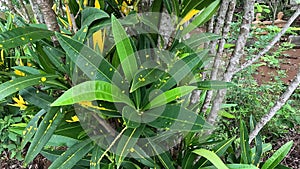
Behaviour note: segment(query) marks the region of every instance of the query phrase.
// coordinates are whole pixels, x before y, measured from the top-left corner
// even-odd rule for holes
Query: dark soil
[[[22,166],[22,161],[19,161],[15,159],[10,159],[3,157],[5,153],[3,153],[1,157],[4,159],[0,159],[0,169],[46,169],[50,166],[51,162],[46,159],[46,158],[41,155],[39,155],[35,158],[33,162],[29,164],[26,168]]]
[[[281,78],[281,79],[284,83],[288,85],[294,78],[296,75],[298,71],[298,69],[300,65],[300,49],[292,49],[285,51],[280,58],[280,68],[273,68],[266,66],[261,66],[259,67],[256,75],[254,75],[254,77],[259,85],[269,82],[275,81],[275,76],[278,76],[278,70],[284,70],[286,74],[286,77]]]

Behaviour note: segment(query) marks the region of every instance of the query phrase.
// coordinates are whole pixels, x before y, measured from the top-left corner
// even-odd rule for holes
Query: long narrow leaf
[[[120,166],[127,155],[131,152],[135,151],[134,148],[134,146],[137,142],[142,132],[144,127],[140,127],[138,128],[128,128],[124,133],[122,137],[121,137],[119,142],[117,146],[116,153],[117,154],[116,158],[116,162],[118,167]]]
[[[94,51],[94,50],[83,44],[78,41],[72,39],[57,33],[56,36],[57,36],[59,41],[63,48],[66,52],[68,56],[68,58],[72,60],[90,80],[102,80],[108,82],[114,83],[120,87],[121,89],[125,89],[126,87],[125,82],[123,81],[121,76],[117,70],[102,56],[98,53]],[[101,70],[99,68],[100,66]],[[70,72],[73,73],[75,72]]]
[[[182,37],[193,30],[199,26],[200,26],[210,19],[211,17],[215,12],[218,8],[220,4],[220,0],[216,0],[207,7],[203,10],[202,11],[186,28],[184,28],[181,35]]]
[[[288,153],[292,147],[293,145],[293,141],[289,141],[276,151],[264,164],[261,169],[274,169],[285,157]]]
[[[44,74],[46,75],[31,75],[24,77],[17,78],[6,82],[1,84],[0,87],[0,100],[1,100],[10,95],[18,91],[28,87],[31,86],[35,85],[40,84],[50,79],[54,79],[59,76],[53,75],[48,75]]]
[[[92,140],[88,139],[76,144],[71,147],[64,153],[53,162],[49,168],[50,169],[64,169],[71,168],[76,165],[76,163],[82,159],[94,146]]]
[[[127,95],[123,94],[125,92],[123,92],[116,86],[107,82],[103,81],[87,81],[75,86],[68,90],[53,103],[52,102],[51,106],[55,106],[68,105],[85,101],[101,100],[111,102],[120,102],[125,103],[130,106],[134,107],[131,101],[128,97]]]
[[[146,123],[146,124],[155,128],[159,128],[164,129],[178,131],[199,131],[205,129],[211,128],[200,115],[195,114],[194,112],[176,105],[171,105],[167,104],[167,105],[148,110],[143,113],[142,118],[142,122]]]
[[[202,60],[204,57],[208,52],[209,51],[205,50],[197,54],[195,53],[194,53],[179,60],[175,63],[174,64],[167,73],[170,75],[168,76],[166,80],[162,80],[161,85],[160,83],[159,89],[165,91],[171,88],[175,85],[177,84],[196,68],[201,68],[203,65],[204,64]]]
[[[30,42],[34,42],[45,38],[50,38],[54,33],[48,30],[34,27],[17,27],[19,28],[12,29],[12,30],[1,33],[0,34],[0,49],[4,49],[13,48],[19,46],[24,45]]]
[[[59,108],[53,108],[46,114],[39,126],[34,137],[25,157],[24,164],[27,165],[36,157],[47,143],[48,141],[51,137],[57,127],[60,123],[64,116],[64,112],[60,111],[59,112]]]
[[[218,169],[229,169],[222,161],[214,152],[204,149],[197,149],[199,150],[194,150],[193,152],[201,156],[202,156],[207,159]]]
[[[126,33],[120,22],[113,16],[112,17],[112,30],[118,54],[121,64],[123,70],[126,78],[129,82],[133,79],[134,75],[137,71],[138,67],[135,54],[130,39]]]
[[[190,93],[197,88],[194,86],[180,86],[182,87],[178,87],[165,92],[159,95],[149,102],[149,104],[145,106],[145,109],[149,109],[161,106],[166,104],[177,99],[181,98],[181,97]]]
[[[241,152],[241,163],[246,164],[251,164],[251,153],[250,146],[248,142],[249,140],[248,132],[245,124],[244,121],[241,120],[240,125],[240,136]]]

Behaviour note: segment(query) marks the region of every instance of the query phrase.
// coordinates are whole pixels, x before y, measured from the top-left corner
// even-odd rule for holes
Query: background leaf
[[[49,31],[49,30],[32,27],[26,26],[28,27],[21,27],[15,28],[11,30],[1,33],[0,34],[0,49],[6,49],[13,48],[15,47],[24,45],[28,43],[37,41],[45,38],[49,38],[54,35],[54,32]]]

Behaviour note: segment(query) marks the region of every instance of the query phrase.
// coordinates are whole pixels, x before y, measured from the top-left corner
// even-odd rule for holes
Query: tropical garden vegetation
[[[0,14],[0,69],[0,164],[2,168],[9,168],[9,161],[17,160],[24,168],[32,166],[39,156],[49,160],[49,165],[39,167],[52,169],[87,168],[124,168],[128,169],[151,168],[186,169],[197,168],[206,169],[215,168],[220,169],[233,168],[261,169],[289,168],[281,163],[293,146],[293,140],[284,143],[280,148],[272,149],[272,144],[282,135],[294,128],[299,134],[300,114],[300,70],[287,85],[280,79],[286,74],[279,69],[274,81],[259,85],[253,75],[261,65],[266,65],[273,68],[280,68],[280,57],[283,51],[293,48],[293,44],[280,42],[281,38],[288,35],[297,35],[299,30],[297,23],[292,25],[300,13],[300,7],[297,2],[293,4],[283,1],[276,1],[257,2],[253,0],[238,1],[220,0],[206,1],[179,0],[2,0],[3,9]],[[271,20],[271,25],[267,27],[258,27],[253,25],[254,13],[261,13],[261,18]],[[284,26],[280,28],[275,25],[276,13],[280,10],[286,12],[288,17]]]

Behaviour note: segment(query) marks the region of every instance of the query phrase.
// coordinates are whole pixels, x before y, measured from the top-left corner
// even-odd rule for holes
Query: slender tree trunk
[[[34,16],[37,23],[45,23],[44,20],[43,16],[36,1],[37,0],[29,0],[29,2],[33,11]]]
[[[254,15],[254,6],[255,0],[248,0],[248,1],[244,3],[244,10],[245,12],[240,30],[240,34],[237,41],[233,55],[229,62],[228,66],[224,75],[223,80],[227,82],[230,82],[233,76],[233,73],[235,69],[239,64],[240,58],[243,56],[244,52],[244,48],[246,44],[246,41],[249,35],[251,27],[251,23]],[[210,124],[214,125],[217,119],[219,110],[224,99],[226,94],[226,89],[222,89],[217,92],[217,95],[213,102],[210,114],[207,118],[207,120]],[[207,133],[209,134],[213,131],[211,131]]]
[[[41,9],[42,14],[44,17],[45,23],[47,26],[49,30],[55,31],[59,32],[60,31],[59,26],[56,19],[56,16],[52,8],[53,1],[49,0],[36,0],[36,1],[39,6],[40,11]]]
[[[212,42],[211,46],[211,54],[216,55],[215,59],[214,60],[212,69],[210,77],[211,80],[217,80],[218,78],[219,68],[222,61],[222,59],[224,48],[226,41],[225,39],[228,37],[228,33],[230,30],[230,23],[231,23],[235,7],[235,0],[231,1],[227,0],[223,1],[219,10],[219,14],[217,16],[217,23],[214,29],[214,33],[222,35],[223,38],[219,41],[216,41]],[[207,95],[203,106],[201,112],[206,112],[211,102],[213,95],[213,91],[211,90],[207,92]],[[216,51],[217,42],[219,42],[218,44],[218,48]],[[225,21],[227,22],[225,24],[224,20]]]
[[[290,84],[286,90],[276,102],[275,104],[266,115],[261,118],[261,119],[256,125],[253,131],[250,133],[249,138],[249,143],[256,137],[259,132],[266,124],[268,122],[273,118],[276,113],[286,102],[290,97],[295,90],[296,90],[300,83],[300,68],[295,78]]]
[[[39,9],[40,9],[43,16],[48,29],[52,31],[60,32],[60,29],[57,21],[56,16],[53,10],[52,9],[53,1],[49,0],[37,0],[37,4],[39,5]],[[54,46],[56,46],[58,45],[58,41],[56,37],[54,36],[53,35],[52,39]]]

